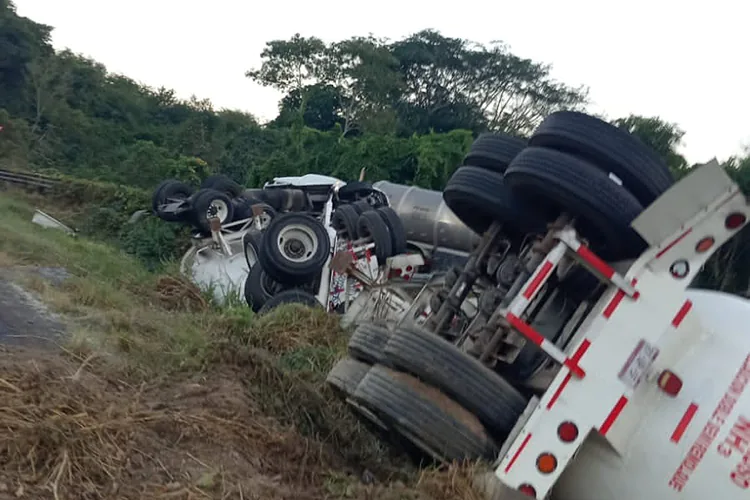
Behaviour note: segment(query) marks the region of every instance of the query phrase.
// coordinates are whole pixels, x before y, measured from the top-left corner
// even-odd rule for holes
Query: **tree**
[[[561,109],[578,109],[586,103],[587,91],[581,87],[571,87],[551,79],[549,66],[515,56],[500,42],[486,46],[462,39],[446,37],[434,30],[424,30],[392,44],[373,37],[356,37],[326,45],[317,38],[306,38],[296,35],[288,41],[278,40],[268,43],[262,54],[261,68],[246,74],[260,84],[272,86],[286,93],[287,100],[282,103],[281,113],[286,115],[281,121],[289,124],[290,101],[298,103],[300,111],[310,97],[320,97],[322,88],[336,88],[341,98],[340,107],[336,112],[342,117],[342,137],[368,130],[381,132],[398,130],[401,135],[467,129],[476,132],[488,129],[527,135],[549,112]],[[327,115],[333,115],[333,107],[328,107]]]
[[[416,131],[423,133],[430,129],[441,132],[457,128],[501,130],[521,135],[530,133],[545,115],[559,109],[576,109],[586,104],[587,91],[584,87],[573,88],[551,79],[549,66],[515,56],[499,41],[487,46],[461,39],[445,37],[433,30],[424,30],[390,46],[400,65],[400,69],[405,81],[406,90],[401,99],[400,106],[402,122],[412,124]]]
[[[635,115],[629,115],[628,117],[617,119],[613,123],[637,137],[663,158],[670,170],[678,174],[686,169],[688,165],[684,157],[676,151],[679,146],[684,135],[684,131],[675,124],[667,122],[658,117],[646,117]]]
[[[305,101],[305,108],[303,114],[304,125],[322,131],[328,131],[339,125],[343,125],[344,121],[342,110],[344,100],[339,89],[327,83],[319,83],[293,90],[281,99],[279,116],[271,123],[276,127],[290,127],[294,122],[302,106],[303,100]]]
[[[52,28],[17,15],[14,4],[8,0],[0,0],[0,108],[4,108],[14,113],[26,115],[28,109],[26,105],[26,79],[28,75],[28,66],[35,58],[48,56],[54,54],[50,42]]]
[[[324,70],[326,46],[321,40],[315,37],[302,37],[298,32],[289,40],[276,40],[267,42],[265,48],[261,54],[262,63],[260,68],[247,71],[245,75],[263,86],[270,86],[286,93],[295,90],[299,91],[307,85],[318,83],[321,74]]]
[[[399,96],[402,90],[402,83],[398,69],[398,62],[383,42],[372,37],[354,37],[350,39],[332,44],[327,51],[327,62],[325,76],[326,82],[337,89],[342,99],[343,137],[347,136],[351,131],[362,128],[367,122],[374,123],[388,113],[390,106]]]

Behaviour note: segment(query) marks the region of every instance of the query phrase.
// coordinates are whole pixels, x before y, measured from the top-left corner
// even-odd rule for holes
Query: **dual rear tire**
[[[629,133],[597,118],[577,112],[563,111],[549,115],[540,125],[525,145],[518,138],[497,134],[484,134],[478,138],[464,161],[465,166],[459,167],[447,184],[444,194],[446,203],[464,223],[481,235],[492,222],[502,222],[510,233],[542,233],[548,223],[564,212],[574,217],[577,228],[590,242],[592,249],[610,261],[633,258],[645,249],[645,241],[629,226],[643,209],[670,187],[673,181],[670,173],[663,161],[650,149]]]
[[[423,457],[442,462],[495,458],[502,440],[506,437],[526,406],[526,399],[499,376],[461,352],[453,345],[425,331],[397,329],[394,333],[382,326],[362,323],[354,332],[349,342],[348,356],[337,363],[329,374],[327,382],[359,418],[408,442],[407,450],[418,449]]]

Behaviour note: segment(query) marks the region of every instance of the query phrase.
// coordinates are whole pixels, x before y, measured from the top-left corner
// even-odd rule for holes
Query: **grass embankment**
[[[134,259],[108,245],[38,227],[30,222],[34,210],[23,195],[1,192],[0,197],[0,268],[66,318],[70,340],[49,349],[0,347],[0,499],[14,497],[68,499],[132,498],[291,499],[358,498],[398,499],[421,498],[477,498],[464,470],[416,471],[365,432],[323,384],[326,372],[345,349],[345,337],[335,317],[314,311],[291,307],[261,318],[253,316],[246,307],[215,308],[175,274],[152,274]],[[71,276],[55,284],[35,271],[41,266],[64,267]]]

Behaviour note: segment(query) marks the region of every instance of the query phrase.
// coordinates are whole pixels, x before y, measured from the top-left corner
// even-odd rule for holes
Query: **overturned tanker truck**
[[[261,268],[251,272],[257,261],[262,235],[276,217],[286,213],[300,212],[315,218],[329,232],[330,244],[319,245],[299,231],[300,241],[310,243],[316,252],[334,252],[338,241],[345,235],[329,230],[336,221],[337,210],[346,204],[354,208],[359,216],[363,210],[376,210],[387,219],[391,233],[403,231],[407,246],[400,251],[421,256],[419,271],[423,279],[428,275],[433,277],[466,260],[479,237],[453,214],[442,199],[442,193],[388,182],[379,182],[374,185],[360,181],[347,183],[335,178],[313,174],[303,176],[275,178],[260,189],[245,189],[223,176],[211,176],[197,192],[176,181],[166,181],[154,191],[154,212],[164,220],[189,224],[193,229],[193,244],[182,258],[181,270],[203,289],[212,291],[218,301],[224,301],[230,295],[253,296],[257,307],[285,287],[263,275]],[[318,279],[318,285],[305,291],[318,296],[318,302],[326,303],[327,288]],[[306,219],[303,225],[316,226]],[[385,210],[396,209],[386,216]],[[356,315],[353,309],[348,316]],[[249,272],[252,282],[248,283]]]
[[[524,497],[578,500],[746,498],[750,482],[747,414],[750,410],[750,336],[746,335],[750,302],[732,295],[688,288],[709,257],[746,225],[750,202],[716,162],[695,169],[677,184],[656,154],[630,134],[596,118],[577,112],[556,112],[546,118],[527,141],[499,135],[480,135],[465,161],[448,182],[442,197],[458,218],[482,237],[461,269],[445,286],[441,300],[418,300],[400,323],[362,324],[352,333],[347,356],[330,371],[328,381],[359,418],[385,440],[439,461],[487,459],[494,462],[495,477],[504,498]],[[463,319],[461,306],[471,292],[479,297],[475,316]]]

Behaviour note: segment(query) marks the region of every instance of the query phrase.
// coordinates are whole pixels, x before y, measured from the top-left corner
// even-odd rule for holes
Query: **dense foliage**
[[[269,41],[262,53],[262,64],[246,72],[248,79],[283,91],[277,119],[262,125],[250,114],[234,110],[215,110],[209,100],[178,98],[172,90],[150,88],[121,75],[108,73],[103,65],[67,50],[56,52],[50,43],[52,28],[19,16],[10,0],[0,0],[0,167],[53,171],[81,178],[150,189],[164,178],[174,177],[195,183],[211,172],[225,173],[246,185],[257,185],[275,175],[292,175],[315,172],[352,180],[365,167],[368,179],[385,179],[440,189],[457,166],[477,133],[495,129],[524,136],[547,114],[557,109],[587,109],[587,89],[555,81],[548,65],[518,57],[501,43],[483,45],[425,30],[395,42],[362,36],[327,44],[318,38],[295,35],[291,39]],[[613,122],[638,136],[663,156],[678,177],[690,168],[676,150],[684,133],[677,126],[657,117],[628,116]],[[746,238],[739,238],[723,252],[709,283],[731,290],[746,290],[750,269],[744,270]],[[724,164],[746,189],[750,189],[750,158],[730,158]],[[101,219],[122,221],[127,203],[121,203],[117,220],[100,213]],[[132,236],[125,245],[136,246]],[[730,264],[736,272],[723,272]]]

